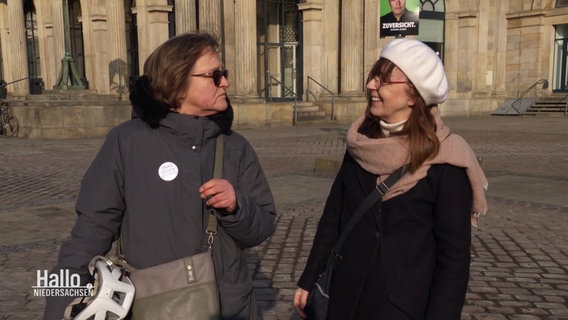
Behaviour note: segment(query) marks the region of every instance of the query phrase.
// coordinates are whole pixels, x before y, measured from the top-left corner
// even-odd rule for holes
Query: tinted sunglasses
[[[219,87],[223,77],[227,78],[228,80],[228,75],[229,73],[227,69],[223,69],[225,70],[213,70],[215,71],[199,74],[192,74],[191,76],[201,77],[212,78],[215,86]]]

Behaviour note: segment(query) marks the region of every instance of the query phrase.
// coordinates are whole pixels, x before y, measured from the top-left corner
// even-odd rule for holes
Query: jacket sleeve
[[[324,207],[323,213],[318,224],[317,230],[314,238],[313,243],[305,268],[297,283],[298,287],[308,291],[312,288],[313,284],[318,280],[318,276],[324,271],[327,261],[339,235],[338,232],[341,215],[341,211],[343,207],[343,179],[345,172],[346,161],[352,161],[352,158],[346,153],[340,168],[332,186]]]
[[[426,311],[425,319],[460,319],[461,312],[463,307],[468,284],[470,263],[471,229],[470,217],[472,208],[472,191],[464,169],[453,166],[446,166],[436,186],[438,190],[434,212],[434,234],[436,241],[436,266],[430,291],[428,307]]]
[[[110,250],[111,245],[119,230],[124,209],[124,202],[122,198],[122,187],[121,170],[117,160],[117,154],[116,136],[110,133],[99,152],[84,175],[76,204],[77,220],[72,230],[70,239],[63,242],[59,252],[58,263],[51,272],[57,272],[62,269],[69,269],[70,273],[80,274],[84,285],[91,279],[88,271],[88,264],[95,255],[103,255]],[[65,308],[75,297],[48,297],[46,301],[44,319],[62,319]]]
[[[217,214],[218,220],[227,234],[232,237],[237,245],[243,248],[251,247],[258,245],[272,235],[275,229],[275,225],[276,211],[273,196],[261,165],[253,148],[248,142],[244,141],[241,152],[233,152],[229,149],[226,149],[225,161],[229,163],[238,163],[238,168],[236,168],[236,181],[230,181],[235,189],[238,207],[236,213],[229,215]],[[231,159],[235,157],[240,157],[240,159]],[[223,167],[227,170],[227,163]]]

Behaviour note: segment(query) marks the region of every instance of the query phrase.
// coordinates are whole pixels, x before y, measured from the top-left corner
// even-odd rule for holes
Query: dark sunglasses
[[[212,78],[215,86],[219,87],[223,77],[227,78],[228,80],[228,75],[229,73],[227,69],[223,69],[225,70],[213,70],[215,71],[199,74],[193,74],[190,76],[201,77]]]

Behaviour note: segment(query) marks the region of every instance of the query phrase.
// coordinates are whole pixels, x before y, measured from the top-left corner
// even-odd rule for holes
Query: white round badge
[[[159,168],[158,173],[161,179],[165,181],[170,181],[174,180],[177,176],[179,171],[177,166],[174,163],[170,162],[166,162],[159,166]]]

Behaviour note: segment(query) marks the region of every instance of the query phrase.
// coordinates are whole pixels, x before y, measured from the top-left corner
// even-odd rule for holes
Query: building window
[[[554,54],[553,91],[558,92],[568,92],[568,46],[568,24],[556,26],[555,41],[554,50]]]
[[[300,19],[297,0],[256,0],[257,15],[257,32],[258,64],[259,92],[268,101],[283,101],[296,99],[301,96],[302,87],[301,66],[301,32]]]
[[[37,34],[37,30],[36,11],[32,0],[27,0],[24,4],[25,24],[26,40],[26,44],[29,78],[35,78],[40,75],[40,71],[39,44]]]
[[[419,29],[418,39],[426,44],[439,54],[440,58],[443,60],[444,49],[445,19],[445,5],[444,0],[420,0],[421,5]]]
[[[175,37],[176,35],[176,30],[175,11],[174,0],[168,0],[168,4],[172,9],[168,14],[168,32],[169,38]]]
[[[557,0],[556,7],[567,7],[568,5],[568,0]]]
[[[444,0],[421,0],[421,11],[438,12],[445,12],[445,5]]]
[[[69,20],[70,40],[70,44],[71,54],[77,68],[76,70],[79,76],[86,85],[87,81],[85,75],[85,60],[84,49],[83,36],[82,21],[81,2],[78,0],[70,0],[68,4],[69,8]]]
[[[125,0],[124,4],[126,9],[125,12],[126,25],[127,41],[127,61],[129,73],[129,88],[130,90],[133,86],[140,73],[139,62],[139,57],[137,29],[137,16],[132,12],[136,11],[136,0]]]

